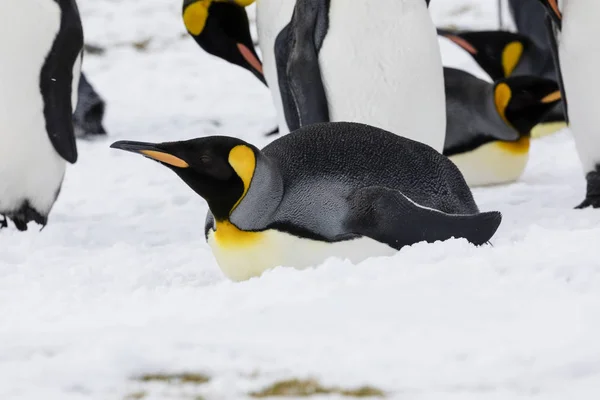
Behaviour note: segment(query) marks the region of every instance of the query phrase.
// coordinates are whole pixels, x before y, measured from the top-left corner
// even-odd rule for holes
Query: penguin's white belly
[[[596,0],[563,1],[563,17],[562,32],[559,36],[559,54],[566,94],[571,128],[579,155],[586,173],[591,170],[600,162],[600,96],[600,80],[597,75],[600,70],[600,30],[600,2]]]
[[[342,242],[330,243],[301,238],[282,232],[274,230],[253,233],[239,231],[220,236],[211,230],[208,236],[208,242],[220,268],[227,277],[234,281],[241,281],[259,276],[265,271],[280,266],[292,267],[297,269],[301,269],[316,266],[331,257],[347,259],[354,263],[360,262],[370,257],[381,256],[390,256],[396,253],[395,249],[369,238],[365,237]]]
[[[280,93],[274,52],[275,40],[282,29],[290,22],[295,4],[295,0],[257,0],[256,10],[257,30],[263,62],[263,70],[265,78],[270,89],[277,114],[280,133],[285,134],[289,132],[285,118],[282,101]]]
[[[27,199],[34,208],[43,213],[47,212],[51,208],[63,178],[65,169],[65,162],[54,149],[46,132],[43,110],[44,106],[39,84],[42,67],[60,27],[60,7],[53,1],[17,0],[0,2],[0,52],[2,59],[0,68],[0,211],[11,211]]]
[[[371,1],[361,0],[331,0],[330,27],[319,54],[320,66],[328,100],[331,121],[346,121],[366,123],[426,144],[441,152],[444,145],[446,124],[445,93],[442,62],[436,31],[424,0],[378,0],[375,7]]]
[[[470,187],[500,184],[508,183],[516,181],[521,176],[525,169],[529,156],[530,138],[523,138],[516,142],[493,142],[485,144],[472,151],[448,157],[459,169]]]

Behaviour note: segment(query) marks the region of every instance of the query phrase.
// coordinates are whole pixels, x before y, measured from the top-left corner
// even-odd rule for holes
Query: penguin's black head
[[[213,215],[217,221],[227,220],[230,214],[245,195],[248,189],[255,170],[259,150],[253,146],[239,139],[223,136],[214,136],[178,142],[150,143],[127,141],[120,141],[113,143],[110,147],[140,154],[155,161],[173,170],[189,187],[206,200]]]
[[[548,79],[531,76],[518,76],[501,80],[495,83],[494,88],[494,98],[497,111],[504,121],[515,129],[522,135],[529,135],[534,126],[540,123],[545,116],[561,101],[561,93],[557,82]]]
[[[532,41],[526,36],[511,32],[503,31],[477,31],[455,32],[449,30],[437,29],[438,34],[450,40],[470,54],[473,58],[492,79],[494,81],[511,76],[520,63],[524,52],[534,45]]]
[[[266,84],[263,74],[261,62],[255,50],[251,35],[247,14],[244,7],[253,3],[255,0],[184,0],[182,13],[185,26],[188,32],[195,40],[201,48],[210,54],[246,69],[253,73],[260,80]]]

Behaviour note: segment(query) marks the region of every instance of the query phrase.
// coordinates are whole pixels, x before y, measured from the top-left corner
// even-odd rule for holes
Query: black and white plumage
[[[593,0],[562,0],[538,0],[546,7],[548,14],[547,25],[551,46],[556,64],[564,97],[566,117],[571,129],[578,153],[587,182],[586,197],[577,208],[593,207],[600,208],[600,112],[600,101],[597,94],[600,90],[600,80],[597,75],[600,68],[600,23],[600,2]]]
[[[502,220],[499,212],[480,213],[469,188],[459,170],[452,162],[429,146],[374,127],[362,124],[340,122],[316,124],[301,128],[272,142],[261,150],[239,139],[221,136],[158,144],[124,141],[114,143],[112,147],[141,154],[171,168],[185,183],[206,200],[209,206],[205,231],[208,242],[218,263],[225,275],[234,280],[244,280],[281,265],[300,269],[318,264],[330,257],[339,257],[358,262],[369,257],[391,255],[403,247],[419,242],[464,238],[477,245],[488,243]]]
[[[67,163],[76,163],[77,152],[72,120],[80,76],[83,44],[83,31],[77,6],[74,0],[21,0],[0,2],[0,52],[2,59],[0,66],[0,176],[0,215],[11,220],[19,230],[27,230],[27,222],[34,221],[44,226],[60,190]]]

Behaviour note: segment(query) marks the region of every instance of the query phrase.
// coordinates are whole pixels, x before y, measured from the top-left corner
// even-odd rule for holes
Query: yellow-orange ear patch
[[[530,146],[530,137],[522,137],[518,140],[513,142],[497,142],[497,145],[503,150],[513,154],[525,154],[529,152]]]
[[[510,124],[507,119],[505,113],[506,113],[506,109],[510,101],[512,96],[512,92],[509,86],[505,83],[501,83],[496,86],[494,96],[495,103],[497,111],[503,120],[510,126]]]
[[[215,1],[223,2],[227,2],[231,3],[232,2],[238,5],[238,6],[245,7],[250,5],[254,3],[256,1],[254,0],[217,0]]]
[[[200,0],[185,8],[183,15],[183,20],[186,28],[188,32],[194,36],[200,35],[204,29],[208,16],[210,4],[211,4],[212,0]]]
[[[148,150],[141,150],[140,152],[148,157],[164,163],[170,165],[181,168],[188,168],[189,164],[183,160],[177,157],[170,154],[158,151]]]
[[[509,77],[512,73],[518,64],[523,53],[524,47],[522,43],[516,41],[510,43],[504,48],[502,56],[502,64],[504,72],[504,77]]]
[[[249,189],[256,167],[256,157],[253,150],[249,147],[245,145],[237,145],[229,152],[228,162],[243,182],[244,186],[244,192],[240,198],[233,207],[231,211],[233,211],[246,195]]]
[[[543,98],[541,99],[541,103],[548,104],[546,103],[551,103],[557,101],[561,99],[561,94],[560,90],[554,92],[549,94]]]

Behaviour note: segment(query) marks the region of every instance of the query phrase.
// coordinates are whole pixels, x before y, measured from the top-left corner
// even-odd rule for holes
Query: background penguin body
[[[588,184],[586,198],[578,207],[600,207],[600,101],[597,95],[600,91],[600,80],[597,75],[600,70],[600,27],[598,23],[600,16],[600,2],[593,0],[563,1],[559,4],[554,0],[540,0],[546,7],[557,28],[556,38],[550,42],[557,46],[559,67],[563,89],[566,95],[567,115],[576,146]]]
[[[355,262],[374,256],[390,255],[402,247],[423,241],[430,242],[462,237],[479,246],[490,240],[500,224],[501,214],[494,212],[480,213],[469,188],[456,166],[445,157],[430,147],[383,130],[362,124],[341,122],[310,125],[277,139],[260,150],[238,139],[223,137],[204,138],[191,141],[152,145],[133,142],[116,142],[113,147],[145,154],[169,166],[193,189],[207,200],[210,208],[206,223],[206,237],[221,268],[228,277],[234,280],[244,280],[280,265],[298,268],[313,266],[332,256],[348,258]],[[204,188],[207,173],[219,178]],[[236,172],[228,173],[226,162]],[[223,146],[232,149],[227,153],[223,151]]]
[[[452,31],[438,28],[437,31],[439,35],[448,39],[468,53],[484,70],[490,77],[494,81],[512,76],[530,75],[543,77],[549,79],[556,79],[556,72],[553,62],[552,55],[548,48],[539,46],[527,36],[517,33],[502,31]]]
[[[356,121],[376,126],[427,144],[439,151],[443,150],[445,126],[445,111],[441,57],[434,26],[425,2],[412,0],[381,0],[376,7],[364,0],[351,2],[320,0],[309,0],[297,3],[293,0],[258,0],[257,5],[257,18],[259,41],[263,56],[265,76],[279,110],[284,117],[291,112],[302,114],[302,110],[316,103],[328,106],[318,114],[334,121]],[[282,91],[297,92],[292,102],[282,100]],[[277,71],[288,70],[288,76],[283,79]],[[308,123],[323,122],[322,118],[310,118]],[[318,86],[323,88],[315,94]]]
[[[477,186],[506,183],[516,181],[524,171],[528,160],[530,140],[530,132],[560,99],[558,85],[555,81],[531,76],[516,77],[503,79],[493,84],[480,79],[464,71],[445,67],[445,78],[447,113],[447,128],[444,155],[448,156],[459,168],[470,186]]]
[[[19,230],[26,230],[29,220],[45,225],[50,211],[59,193],[65,171],[65,160],[73,164],[78,159],[73,128],[73,110],[77,100],[77,90],[81,67],[81,54],[83,46],[83,32],[77,7],[74,0],[20,0],[16,1],[3,1],[0,6],[0,52],[4,60],[0,64],[0,141],[0,215],[12,219]],[[6,219],[2,225],[6,226]]]
[[[107,133],[103,125],[103,119],[105,111],[105,100],[96,92],[94,88],[88,80],[84,73],[82,73],[79,81],[78,90],[78,102],[73,117],[74,128],[76,137],[81,138],[89,138],[107,135]]]
[[[546,14],[544,7],[540,4],[539,0],[508,0],[510,13],[516,28],[519,33],[528,37],[540,48],[550,51],[548,33],[544,25],[544,21]]]
[[[495,104],[494,85],[478,79],[466,72],[444,67],[446,114],[447,118],[444,154],[454,156],[469,184],[474,186],[507,182],[516,180],[522,172],[527,160],[530,126],[521,134],[501,117]],[[275,47],[280,51],[288,44],[283,37],[291,32],[292,46],[300,41],[301,48],[275,54],[284,59],[279,65],[279,81],[288,80],[281,85],[281,97],[291,105],[287,108],[294,111],[303,109],[304,114],[296,113],[291,120],[294,128],[328,119],[328,108],[319,66],[316,57],[327,31],[328,19],[322,8],[312,7],[312,3],[302,3],[309,8],[302,11],[303,17],[295,16],[294,21],[300,21],[300,25],[286,26],[278,36],[279,45]],[[234,45],[225,45],[225,39],[219,39],[218,44],[211,41],[224,34],[223,28],[210,32],[205,30],[218,26],[224,27],[236,21],[238,26],[248,26],[246,13],[239,10],[234,12],[232,5],[217,13],[212,9],[220,3],[213,3],[208,14],[203,38],[196,38],[203,48],[213,54],[253,72],[263,69],[254,67],[237,56],[231,56],[236,51]],[[311,52],[311,63],[299,62],[295,71],[289,76],[286,62],[291,52],[304,50],[305,39],[295,40],[299,36],[312,36],[313,31],[316,35],[314,42],[316,51]],[[540,78],[528,77],[530,86],[522,84],[521,90],[534,99],[539,94],[530,92],[538,83],[547,81]],[[244,33],[238,30],[235,34],[227,34],[230,43],[247,41],[250,34],[247,27]],[[537,123],[543,114],[536,110],[537,104],[521,104],[522,109],[533,105],[532,113],[526,120],[531,123]],[[296,99],[291,96],[290,90],[296,90],[308,106],[295,108]],[[311,120],[310,118],[321,114],[323,119]],[[305,54],[297,59],[304,61],[309,57]],[[551,87],[556,88],[556,84],[550,83]],[[188,24],[194,22],[188,19]]]
[[[558,80],[557,72],[549,45],[541,46],[535,41],[523,34],[504,31],[452,31],[444,29],[438,29],[438,34],[461,48],[474,59],[490,78],[492,82],[515,76],[535,76],[547,79]],[[541,135],[553,132],[566,126],[562,102],[558,102],[544,118],[536,129]],[[539,22],[543,26],[543,20]]]

